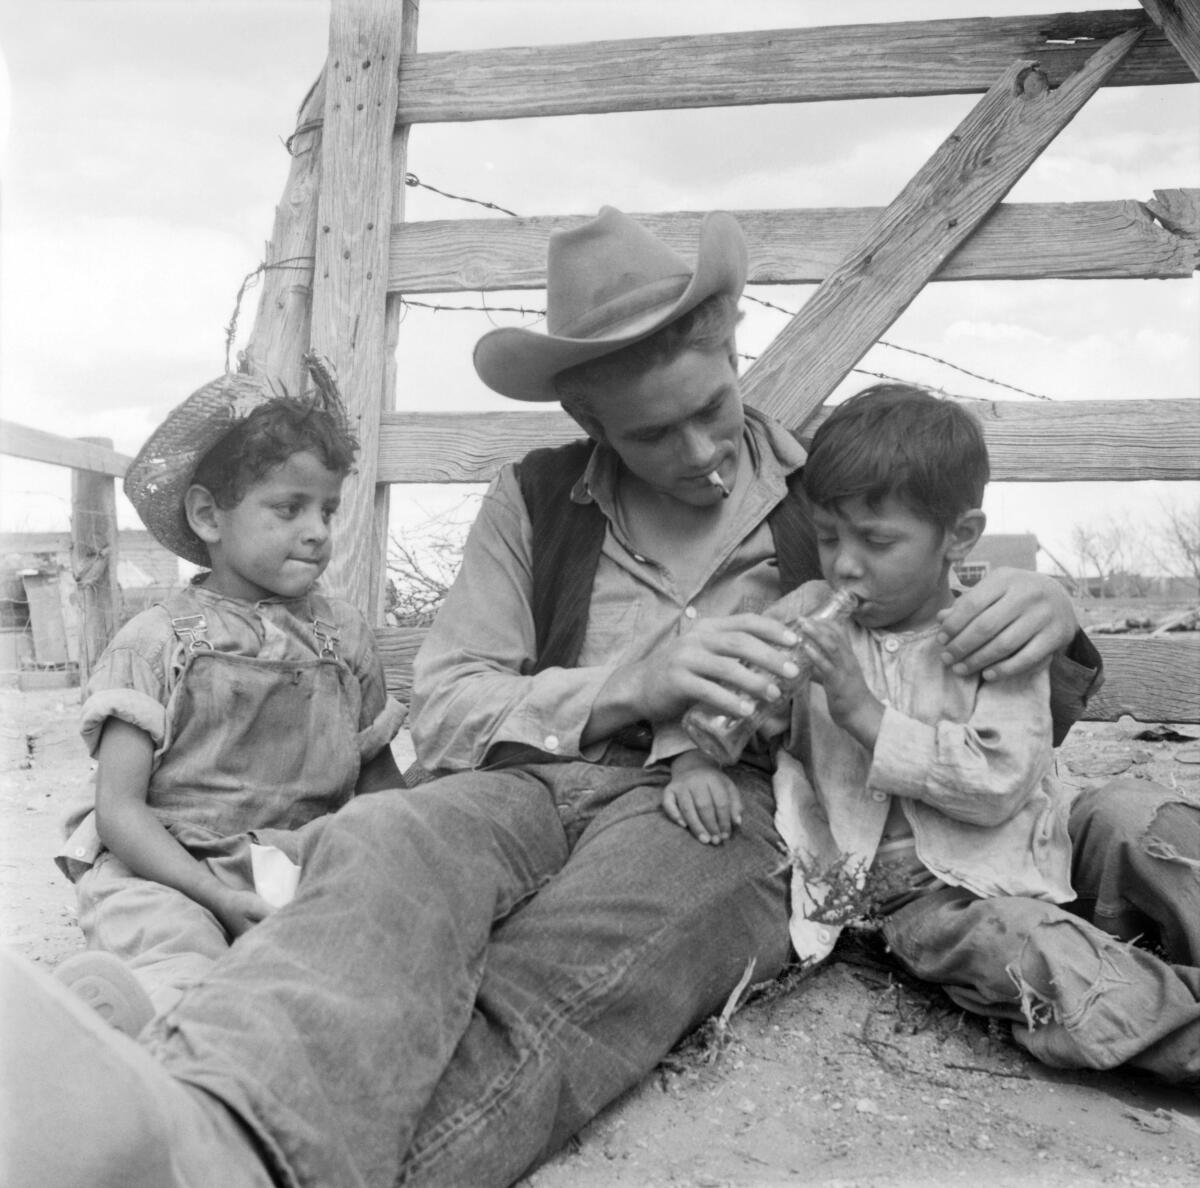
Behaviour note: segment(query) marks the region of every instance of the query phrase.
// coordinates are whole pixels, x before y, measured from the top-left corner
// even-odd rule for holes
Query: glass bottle
[[[689,737],[704,754],[723,767],[735,764],[750,739],[771,711],[790,698],[810,679],[811,661],[804,649],[801,639],[793,647],[777,649],[797,665],[799,673],[790,679],[772,678],[782,691],[778,701],[755,701],[753,709],[746,715],[731,715],[716,711],[702,703],[693,704],[683,716],[682,724]],[[805,621],[834,621],[848,618],[858,605],[858,597],[845,589],[835,589],[825,602],[807,616],[787,621],[786,625],[800,634],[798,624]],[[754,666],[747,666],[758,672],[763,671]]]

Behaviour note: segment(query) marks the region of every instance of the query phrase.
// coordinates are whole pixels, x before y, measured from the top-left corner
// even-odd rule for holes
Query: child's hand
[[[222,894],[219,902],[212,909],[222,925],[232,938],[239,937],[276,910],[254,891],[227,889]]]
[[[705,844],[718,845],[727,840],[741,821],[742,803],[736,784],[700,751],[690,751],[676,757],[672,764],[672,778],[663,791],[662,807],[667,816],[678,825],[688,828],[696,839]]]
[[[883,707],[867,686],[861,667],[843,630],[837,623],[810,620],[801,622],[805,651],[812,661],[813,669],[812,678],[824,687],[830,714],[836,723],[869,749],[873,749],[882,717]]]

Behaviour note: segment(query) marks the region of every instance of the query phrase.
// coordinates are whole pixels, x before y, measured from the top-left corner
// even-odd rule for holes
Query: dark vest
[[[535,673],[554,666],[569,667],[576,663],[586,631],[593,584],[608,521],[595,503],[577,504],[569,495],[584,472],[595,444],[587,438],[562,446],[532,450],[517,464],[516,473],[532,527],[532,613],[536,631],[537,661],[525,671]],[[800,470],[788,476],[788,494],[767,516],[779,563],[782,592],[821,576],[814,534],[799,485]]]

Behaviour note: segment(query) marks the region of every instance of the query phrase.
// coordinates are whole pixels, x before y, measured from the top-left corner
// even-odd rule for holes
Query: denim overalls
[[[327,604],[319,595],[310,595],[315,659],[270,661],[214,650],[201,606],[184,590],[165,604],[181,649],[182,670],[169,696],[162,760],[151,776],[147,802],[174,838],[228,886],[253,890],[249,844],[273,845],[297,863],[304,837],[352,797],[361,764],[357,741],[362,691],[354,674],[338,654],[338,632]],[[174,1004],[182,990],[229,948],[229,938],[212,913],[176,890],[135,875],[109,851],[101,851],[93,866],[78,878],[79,920],[89,946],[112,952],[134,969],[159,1011]]]

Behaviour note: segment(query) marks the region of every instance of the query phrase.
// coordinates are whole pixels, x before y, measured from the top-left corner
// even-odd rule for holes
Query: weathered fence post
[[[118,531],[116,517],[115,483],[112,475],[73,469],[71,489],[72,570],[76,582],[80,617],[80,682],[85,685],[93,667],[118,626],[119,597],[118,576]],[[88,437],[79,440],[112,448],[112,438]]]

